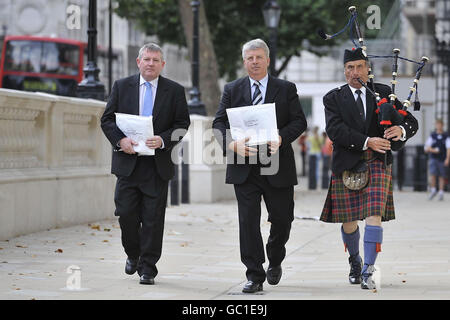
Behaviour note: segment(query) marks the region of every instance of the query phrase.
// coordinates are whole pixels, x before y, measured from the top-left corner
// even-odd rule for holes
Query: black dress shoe
[[[282,269],[280,264],[279,266],[273,267],[269,266],[266,273],[267,277],[267,282],[271,285],[277,285],[279,282],[281,278],[282,274]]]
[[[154,285],[154,277],[147,274],[144,274],[140,276],[140,280],[139,282],[140,284],[149,285]]]
[[[126,261],[125,272],[127,274],[132,275],[136,272],[138,264],[139,258],[135,259],[128,258]]]
[[[349,275],[349,280],[350,284],[360,284],[361,282],[361,273],[363,264],[362,261],[361,257],[358,255],[354,255],[356,256],[350,256],[349,259],[350,270]]]
[[[248,281],[244,286],[243,290],[241,291],[244,293],[255,293],[263,290],[263,285],[264,284],[251,281]]]

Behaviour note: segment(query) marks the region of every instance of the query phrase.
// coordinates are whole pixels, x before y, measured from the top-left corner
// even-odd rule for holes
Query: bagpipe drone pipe
[[[357,17],[356,6],[352,6],[347,9],[351,16],[346,26],[338,32],[332,35],[328,35],[321,29],[318,30],[319,36],[325,40],[331,39],[343,33],[345,30],[349,29],[349,35],[351,40],[355,46],[362,49],[363,55],[367,58],[367,62],[369,66],[368,73],[368,83],[364,83],[361,79],[357,79],[376,100],[378,107],[376,111],[378,115],[379,124],[386,128],[393,125],[400,125],[407,113],[407,109],[411,106],[412,95],[415,93],[414,110],[420,110],[420,103],[418,99],[418,85],[422,71],[429,58],[423,56],[419,62],[398,56],[401,49],[393,48],[393,55],[380,56],[367,54],[367,48],[364,43],[364,39],[360,29]],[[393,58],[391,88],[391,93],[389,96],[389,100],[385,98],[381,99],[375,88],[374,79],[369,58]],[[398,59],[417,64],[418,66],[416,70],[415,77],[407,98],[403,102],[400,108],[396,106],[397,97],[395,93],[398,71]],[[356,32],[357,42],[355,41],[353,31]]]

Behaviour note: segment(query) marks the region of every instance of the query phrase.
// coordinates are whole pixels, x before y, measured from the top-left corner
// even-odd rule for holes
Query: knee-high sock
[[[352,233],[349,234],[345,233],[343,227],[341,227],[341,233],[344,244],[348,251],[351,256],[359,255],[359,242],[360,238],[359,227]]]
[[[375,264],[378,252],[382,251],[381,250],[381,246],[383,235],[383,228],[379,226],[374,226],[366,225],[365,229],[364,238],[364,266],[362,272],[364,274],[368,266]]]

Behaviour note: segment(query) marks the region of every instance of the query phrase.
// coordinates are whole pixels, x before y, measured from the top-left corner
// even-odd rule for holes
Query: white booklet
[[[270,141],[278,141],[278,135],[277,122],[275,108],[275,103],[270,103],[268,104],[254,105],[242,107],[228,108],[226,110],[230,126],[230,130],[233,140],[241,140],[247,137],[251,138],[247,143],[247,145],[256,145],[265,144]]]
[[[147,117],[128,114],[120,113],[115,113],[116,117],[116,123],[118,127],[125,135],[138,143],[139,144],[133,147],[134,151],[142,155],[155,155],[155,150],[147,147],[145,143],[146,140],[154,135],[153,130],[152,116]]]

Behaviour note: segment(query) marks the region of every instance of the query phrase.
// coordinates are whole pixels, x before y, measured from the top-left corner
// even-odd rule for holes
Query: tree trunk
[[[199,79],[200,77],[199,83],[201,95],[201,101],[205,104],[206,110],[208,116],[213,116],[216,112],[220,100],[221,92],[218,82],[219,78],[218,68],[212,40],[210,35],[203,2],[202,0],[199,9]],[[192,9],[190,4],[191,0],[178,0],[180,14],[183,27],[190,54],[191,60],[192,61],[193,14]]]

